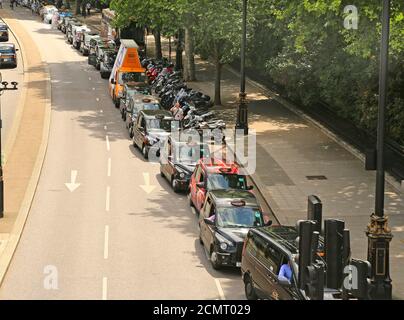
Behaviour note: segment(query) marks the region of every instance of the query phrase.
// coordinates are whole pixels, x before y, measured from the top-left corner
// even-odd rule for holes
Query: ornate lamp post
[[[246,81],[245,69],[245,65],[247,34],[247,0],[243,0],[243,11],[242,34],[241,57],[241,88],[239,96],[239,104],[237,112],[237,120],[235,130],[240,129],[244,130],[244,134],[248,136],[248,108],[246,99],[247,95],[245,91]]]
[[[388,67],[389,45],[390,21],[390,0],[382,0],[383,4],[382,21],[382,34],[380,56],[379,98],[378,122],[377,137],[377,161],[376,190],[375,213],[371,217],[366,233],[368,237],[368,259],[372,266],[372,272],[371,276],[372,288],[370,295],[372,299],[383,300],[392,299],[392,289],[391,280],[389,272],[389,244],[392,239],[392,235],[388,225],[388,220],[384,213],[385,181],[384,149],[385,143],[385,113],[387,101],[387,85]]]

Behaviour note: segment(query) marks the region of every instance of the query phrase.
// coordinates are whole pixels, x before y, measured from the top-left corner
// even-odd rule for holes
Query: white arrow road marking
[[[69,183],[65,183],[66,187],[68,188],[70,192],[74,192],[81,184],[80,183],[76,183],[76,180],[78,172],[77,170],[71,170],[71,182]]]
[[[140,185],[141,188],[148,194],[150,194],[156,187],[157,186],[151,185],[150,184],[150,174],[148,173],[143,173],[143,175],[145,183],[144,185]]]

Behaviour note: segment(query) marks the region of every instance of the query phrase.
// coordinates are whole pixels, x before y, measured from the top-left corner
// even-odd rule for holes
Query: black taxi
[[[187,191],[189,188],[190,179],[200,158],[210,158],[210,149],[207,143],[201,143],[200,139],[193,139],[192,135],[184,138],[183,140],[181,135],[177,136],[179,137],[169,136],[162,148],[160,158],[160,170],[161,176],[167,179],[170,183],[174,191],[174,192]]]
[[[126,121],[126,113],[129,106],[133,97],[136,95],[151,95],[151,88],[146,83],[140,82],[142,83],[136,82],[128,82],[123,85],[122,93],[122,97],[120,99],[119,108],[122,118],[122,120]]]
[[[297,227],[274,225],[274,226],[252,229],[249,231],[245,240],[245,244],[242,255],[241,269],[243,282],[244,282],[246,298],[250,300],[260,299],[281,300],[306,300],[308,299],[304,291],[298,288],[298,247],[297,243],[298,233]],[[335,290],[325,288],[324,295],[324,299],[331,300],[338,299],[339,292]],[[324,253],[324,243],[321,236],[316,258],[323,261]],[[288,267],[289,278],[285,277],[281,271],[282,267]]]
[[[149,159],[149,152],[152,148],[158,158],[160,151],[160,147],[168,137],[171,131],[171,127],[174,120],[171,113],[165,110],[141,110],[138,115],[135,123],[133,127],[133,146],[140,149],[144,158]]]
[[[243,190],[216,190],[208,192],[199,217],[200,241],[209,254],[211,263],[214,269],[218,269],[223,266],[227,266],[240,267],[244,240],[248,232],[252,228],[256,228],[271,224],[271,221],[265,222],[261,207],[257,199],[251,192]]]
[[[17,52],[18,50],[13,43],[1,43],[0,46],[0,67],[5,67],[16,68],[17,66]]]
[[[0,41],[2,42],[6,41],[5,42],[9,41],[9,35],[8,26],[4,23],[0,22]]]

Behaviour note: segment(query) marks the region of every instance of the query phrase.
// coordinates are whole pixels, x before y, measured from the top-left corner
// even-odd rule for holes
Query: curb
[[[49,67],[44,65],[46,75],[45,79],[46,83],[45,111],[43,125],[42,139],[38,151],[33,169],[16,219],[9,235],[8,241],[0,257],[0,286],[3,281],[19,242],[26,222],[29,214],[41,173],[45,157],[48,144],[51,116],[51,81]],[[24,106],[26,101],[25,99]]]
[[[332,140],[360,160],[365,165],[365,155],[356,148],[350,144],[343,140],[337,135],[332,132],[318,121],[309,116],[285,99],[278,94],[269,89],[263,85],[247,77],[246,78],[247,82],[251,85],[263,91],[265,95],[266,95],[273,99],[289,110],[315,126]],[[400,193],[404,191],[404,183],[400,184],[396,179],[387,172],[386,173],[386,180],[396,191]],[[240,74],[230,66],[226,65],[225,68],[230,72],[237,76],[240,76]]]

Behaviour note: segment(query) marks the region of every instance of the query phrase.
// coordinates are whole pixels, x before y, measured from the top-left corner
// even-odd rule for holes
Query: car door
[[[281,294],[279,289],[278,280],[278,274],[280,269],[281,257],[282,255],[278,248],[270,242],[265,247],[263,258],[261,256],[262,266],[263,264],[262,272],[263,280],[261,284],[264,292],[270,299],[277,300],[281,300]]]
[[[207,250],[210,250],[211,245],[214,243],[216,229],[216,225],[210,225],[204,224],[206,225],[205,236],[205,241],[207,245]],[[207,215],[207,218],[210,218],[211,216],[216,214],[216,209],[215,204],[209,196],[208,199],[204,204],[203,206],[206,206],[206,210],[204,210]],[[202,208],[205,209],[204,207]]]
[[[209,241],[210,237],[208,233],[210,232],[209,226],[205,223],[204,219],[209,217],[210,210],[212,203],[212,201],[210,197],[208,197],[204,206],[200,213],[200,218],[201,237],[203,242],[206,249],[209,250],[211,244],[207,241]]]
[[[197,195],[196,188],[196,181],[199,179],[201,171],[202,170],[201,165],[197,165],[194,170],[194,172],[191,177],[190,182],[190,196],[192,201],[195,206],[196,204],[196,193]]]
[[[137,121],[134,130],[133,129],[134,134],[133,139],[134,139],[134,143],[140,148],[142,148],[142,135],[145,129],[142,126],[142,125],[144,121],[143,115],[139,115],[137,119]]]
[[[206,190],[206,174],[204,170],[202,169],[199,176],[199,179],[197,179],[196,184],[196,204],[197,210],[200,210],[205,200]],[[203,184],[203,186],[199,187],[198,186],[199,183]]]
[[[169,179],[171,178],[170,161],[169,159],[172,154],[172,150],[171,152],[172,147],[172,143],[170,138],[168,138],[164,143],[160,156],[161,170],[166,178]]]

